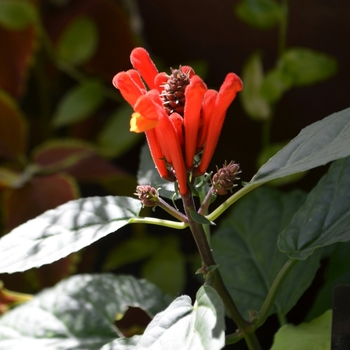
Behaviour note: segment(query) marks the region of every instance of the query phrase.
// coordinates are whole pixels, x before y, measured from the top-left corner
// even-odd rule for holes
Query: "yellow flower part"
[[[138,112],[134,112],[131,117],[130,124],[130,130],[131,132],[140,133],[151,129],[155,127],[159,122],[156,118],[156,120],[151,120],[146,118],[139,113]]]

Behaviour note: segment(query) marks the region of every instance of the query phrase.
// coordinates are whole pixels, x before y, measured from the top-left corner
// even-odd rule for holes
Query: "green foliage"
[[[59,103],[53,117],[53,125],[56,127],[60,127],[81,121],[90,116],[100,107],[104,100],[103,87],[99,81],[93,80],[86,81],[68,91],[62,98]]]
[[[94,275],[85,274],[75,276],[61,282],[54,287],[43,291],[29,302],[4,315],[0,320],[0,347],[10,349],[20,348],[25,343],[26,348],[72,349],[81,349],[98,350],[104,345],[111,342],[117,338],[118,349],[126,350],[128,343],[132,342],[120,339],[116,331],[114,323],[116,318],[122,318],[130,306],[135,307],[141,307],[151,317],[166,307],[169,303],[170,299],[153,285],[144,280],[138,280],[131,276],[114,276],[110,274],[104,274]]]
[[[244,197],[230,212],[227,219],[220,226],[213,238],[212,243],[213,250],[223,276],[230,293],[236,302],[242,314],[247,317],[251,310],[259,311],[277,275],[288,259],[286,255],[280,252],[276,243],[279,233],[288,226],[295,213],[305,200],[305,194],[299,191],[288,194],[283,194],[276,190],[268,188],[262,188]],[[297,266],[290,274],[271,312],[285,315],[296,303],[300,297],[309,286],[319,266],[319,256],[315,258]]]
[[[182,296],[178,298],[164,311],[156,316],[147,328],[135,349],[135,350],[158,349],[162,349],[166,348],[170,350],[180,349],[215,350],[222,349],[225,343],[224,336],[224,309],[222,301],[214,289],[208,286],[204,286],[199,289],[194,306],[192,306],[189,296]]]
[[[279,247],[291,257],[297,259],[305,259],[312,254],[315,249],[333,244],[337,242],[345,242],[350,240],[350,234],[349,230],[350,220],[350,185],[349,181],[350,171],[350,157],[334,162],[327,173],[310,193],[307,199],[293,219],[291,223],[281,234],[279,240]]]
[[[304,323],[298,326],[290,325],[283,326],[275,335],[274,343],[271,350],[326,350],[330,349],[331,341],[330,342],[332,313],[330,310],[323,314],[323,315],[309,323]]]
[[[10,30],[20,30],[32,24],[36,23],[37,19],[37,15],[35,7],[31,3],[26,1],[14,0],[0,0],[0,25]]]
[[[32,220],[28,221],[0,239],[0,249],[2,257],[0,265],[0,271],[9,273],[21,271],[53,262],[85,247],[108,234],[113,232],[129,223],[130,219],[138,215],[141,205],[138,200],[125,197],[109,197],[98,197],[84,198],[69,202],[45,213]]]
[[[66,28],[61,36],[57,46],[57,52],[59,59],[60,59],[74,65],[79,65],[89,60],[94,54],[97,48],[98,42],[98,34],[96,25],[89,17],[78,17],[73,20]]]
[[[241,0],[241,2],[236,6],[235,11],[238,18],[250,25],[260,29],[269,29],[275,26],[284,19],[284,13],[283,8],[279,5],[277,1],[273,0]]]
[[[350,135],[348,131],[350,120],[350,107],[340,112],[331,115],[321,120],[310,125],[304,129],[287,145],[258,170],[257,174],[252,179],[251,184],[264,183],[281,177],[308,170],[326,164],[331,161],[345,157],[350,155]]]

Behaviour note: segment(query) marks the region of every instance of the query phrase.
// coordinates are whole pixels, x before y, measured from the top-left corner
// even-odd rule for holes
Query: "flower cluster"
[[[200,77],[196,75],[193,69],[188,66],[181,66],[177,69],[173,69],[170,75],[158,72],[147,51],[142,48],[135,48],[131,54],[131,62],[134,68],[128,71],[118,73],[113,79],[114,86],[119,89],[123,97],[134,109],[130,123],[130,132],[145,132],[153,160],[161,177],[170,181],[178,180],[180,194],[185,195],[188,190],[187,183],[189,175],[199,176],[204,174],[214,153],[225,117],[226,111],[238,91],[242,90],[242,83],[239,77],[232,72],[227,75],[219,91],[209,89]],[[194,163],[195,155],[203,151],[199,164]]]

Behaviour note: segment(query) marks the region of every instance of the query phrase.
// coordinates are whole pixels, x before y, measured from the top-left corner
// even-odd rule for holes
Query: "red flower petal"
[[[158,72],[157,68],[156,67],[150,57],[148,53],[145,49],[138,47],[133,50],[130,57],[133,67],[139,71],[142,77],[150,89],[152,89],[156,88],[154,81],[155,78]]]
[[[197,137],[200,124],[200,119],[203,97],[207,89],[205,84],[200,77],[194,75],[191,79],[190,84],[186,87],[185,91],[185,95],[186,101],[184,111],[185,146],[186,164],[188,169],[192,168],[193,164],[193,160],[196,153],[197,143]]]

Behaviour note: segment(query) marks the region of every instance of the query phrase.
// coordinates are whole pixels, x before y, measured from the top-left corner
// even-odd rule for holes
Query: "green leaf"
[[[197,222],[203,225],[215,225],[215,223],[214,223],[209,220],[204,216],[196,212],[197,211],[190,210],[190,214],[192,219]]]
[[[264,164],[279,151],[288,143],[284,142],[283,143],[279,143],[271,144],[267,145],[266,147],[262,149],[258,156],[257,163],[258,167],[262,166]],[[292,174],[285,177],[276,179],[271,181],[269,185],[277,186],[281,186],[283,185],[292,183],[297,181],[302,178],[305,174],[305,172],[301,172],[301,173]]]
[[[186,278],[186,262],[184,256],[179,248],[179,239],[175,236],[167,236],[162,239],[160,249],[142,266],[142,277],[154,284],[167,294],[176,296],[182,292],[185,286]]]
[[[279,238],[279,247],[291,257],[295,259],[306,259],[317,248],[324,247],[337,242],[345,242],[350,240],[350,179],[350,157],[334,162],[325,176],[319,182],[315,188],[311,191],[303,205],[296,214],[290,224],[281,234]]]
[[[261,58],[260,54],[255,53],[248,59],[243,68],[242,77],[243,82],[244,80],[244,89],[240,95],[243,106],[246,112],[252,119],[259,120],[265,120],[271,117],[271,108],[267,100],[260,93],[262,84],[264,79],[264,76]]]
[[[58,57],[62,60],[74,65],[79,65],[89,60],[94,54],[97,48],[98,42],[98,33],[96,25],[89,17],[80,17],[73,20],[67,27],[58,41],[57,50]]]
[[[298,86],[308,85],[327,79],[332,76],[337,72],[337,60],[329,55],[304,48],[293,48],[286,51],[282,56],[280,61],[281,69],[293,79],[293,85]]]
[[[122,266],[142,260],[147,258],[156,252],[156,250],[160,249],[161,240],[155,237],[151,236],[143,236],[141,237],[137,236],[129,239],[119,244],[110,251],[103,266],[103,270],[106,271],[119,268]]]
[[[138,280],[131,276],[115,276],[111,274],[100,274],[98,275],[77,275],[61,282],[54,287],[41,292],[29,302],[14,309],[0,318],[0,348],[5,349],[21,349],[25,343],[25,349],[43,349],[58,350],[62,349],[91,350],[96,350],[118,338],[114,323],[116,317],[123,317],[129,306],[136,307],[142,306],[143,310],[151,317],[165,308],[169,303],[169,298],[160,291],[153,285],[144,280]],[[117,349],[125,350],[129,347],[121,347]],[[121,344],[128,345],[121,338]]]
[[[222,301],[214,289],[208,286],[204,286],[199,289],[194,306],[191,305],[191,299],[187,296],[182,296],[178,298],[164,311],[156,315],[147,328],[135,350],[158,349],[179,350],[218,350],[223,348],[225,343],[224,334],[224,309]]]
[[[158,189],[160,196],[169,199],[173,199],[175,189],[174,186],[174,182],[170,182],[161,178],[155,166],[148,147],[148,143],[145,143],[141,150],[140,158],[139,167],[137,175],[137,180],[138,184],[149,185]],[[176,199],[180,197],[178,196]]]
[[[267,73],[265,78],[261,85],[260,93],[263,98],[270,103],[275,103],[281,98],[283,94],[293,86],[293,77],[286,72],[279,66],[271,70]]]
[[[332,313],[330,309],[325,314],[309,323],[304,323],[298,326],[290,325],[283,326],[275,335],[274,342],[271,350],[329,350],[331,347],[331,331]]]
[[[116,339],[111,342],[106,344],[100,349],[98,350],[134,350],[137,344],[141,337],[142,336],[136,335],[130,338],[122,338]]]
[[[54,127],[59,127],[72,124],[85,119],[90,116],[100,107],[104,100],[104,93],[102,84],[100,82],[93,80],[86,81],[68,91],[60,101],[54,114],[52,124],[53,122]]]
[[[220,266],[220,270],[228,290],[245,318],[248,318],[250,309],[259,311],[277,275],[288,259],[286,255],[280,252],[277,246],[278,235],[289,223],[295,213],[305,199],[305,195],[299,191],[285,194],[269,187],[255,190],[238,201],[229,213],[227,218],[219,227],[212,240],[212,246],[216,261]],[[300,263],[292,270],[287,278],[271,313],[277,312],[284,315],[291,309],[310,284],[319,266],[319,257],[315,257],[311,260]]]
[[[117,157],[121,155],[133,146],[137,142],[140,140],[141,135],[133,132],[129,132],[130,124],[130,119],[132,112],[132,108],[128,105],[125,104],[124,106],[115,111],[104,126],[100,133],[98,137],[98,142],[101,153],[108,157]]]
[[[276,1],[272,0],[242,0],[236,7],[235,11],[238,18],[250,25],[257,28],[262,29],[269,29],[275,26],[284,19],[284,13],[282,8]]]
[[[292,174],[308,170],[327,163],[350,155],[350,107],[340,112],[331,115],[306,127],[286,146],[260,168],[249,184],[254,184],[263,183]]]
[[[11,0],[0,0],[0,25],[1,25],[10,30],[19,30],[23,29],[29,25],[35,23],[37,19],[37,15],[35,7],[31,3],[27,2]]]
[[[0,239],[0,272],[12,273],[26,270],[53,262],[85,247],[128,224],[132,218],[137,216],[141,208],[141,201],[132,198],[107,196],[103,197],[82,198],[68,202],[54,209],[47,211],[41,215],[19,226]]]
[[[324,279],[324,283],[322,287],[319,291],[314,301],[311,309],[308,313],[306,320],[309,321],[321,315],[327,310],[332,308],[333,291],[336,286],[341,285],[350,285],[350,273],[349,269],[350,263],[350,242],[345,243],[340,243],[336,244],[336,248],[331,255]]]

